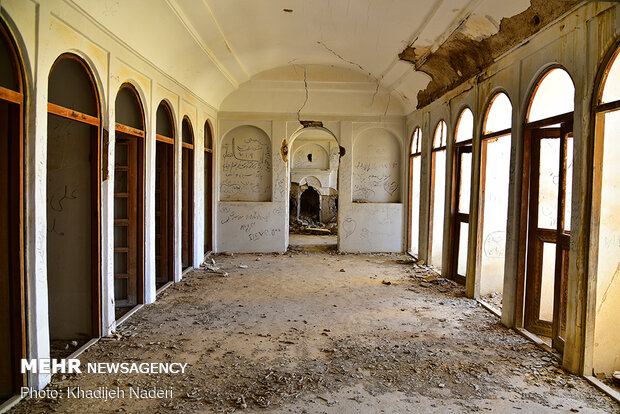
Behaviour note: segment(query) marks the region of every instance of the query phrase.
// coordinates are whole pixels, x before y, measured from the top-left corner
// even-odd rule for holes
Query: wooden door
[[[182,268],[185,269],[192,266],[193,260],[193,172],[193,149],[189,148],[183,147],[182,152]]]
[[[535,334],[551,337],[554,348],[563,352],[566,318],[567,275],[570,243],[570,196],[571,190],[566,181],[572,177],[572,120],[558,126],[530,130],[531,153],[530,158],[530,192],[529,203],[527,271],[525,285],[525,302],[524,327]]]
[[[205,193],[204,204],[205,210],[204,225],[204,253],[206,253],[213,250],[212,243],[212,189],[212,182],[213,176],[212,172],[213,158],[213,153],[211,149],[205,149],[204,156],[204,183]]]
[[[173,145],[166,142],[157,141],[156,148],[156,181],[155,198],[156,220],[155,224],[156,236],[156,283],[158,288],[173,280],[173,262],[172,258],[173,246],[172,242],[173,238],[173,202],[174,198],[173,189]]]
[[[137,139],[129,138],[120,133],[116,140],[115,155],[114,204],[114,275],[116,308],[134,306],[138,303],[138,198],[138,183],[139,179],[138,160],[138,144]]]
[[[470,213],[469,212],[471,188],[472,145],[456,146],[455,153],[456,160],[455,165],[455,186],[453,196],[453,209],[451,251],[451,274],[453,279],[461,283],[465,283],[466,275],[469,224]]]

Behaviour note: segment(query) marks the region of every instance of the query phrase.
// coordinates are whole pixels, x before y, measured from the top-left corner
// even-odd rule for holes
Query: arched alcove
[[[320,212],[321,208],[320,203],[320,193],[311,186],[310,186],[302,192],[300,196],[299,210],[299,214],[300,218],[305,218],[313,220],[320,221]]]
[[[99,129],[101,124],[98,93],[90,69],[82,59],[72,54],[63,54],[56,60],[49,74],[48,105],[47,169],[47,271],[50,336],[52,343],[51,357],[56,357],[65,353],[64,345],[73,339],[80,344],[100,335],[100,169],[100,150]]]
[[[355,141],[353,151],[352,192],[353,202],[390,203],[396,203],[400,201],[401,192],[400,183],[400,144],[397,138],[389,131],[379,128],[374,128],[362,132]]]
[[[220,156],[220,201],[251,201],[258,202],[271,201],[272,193],[272,175],[271,140],[264,131],[254,126],[246,125],[237,127],[226,134],[221,143]]]

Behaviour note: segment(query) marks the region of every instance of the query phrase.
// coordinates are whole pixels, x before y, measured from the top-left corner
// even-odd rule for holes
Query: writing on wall
[[[241,126],[230,131],[223,139],[221,148],[220,197],[222,201],[270,201],[272,194],[272,177],[271,142],[266,133],[258,128],[251,126]]]
[[[395,136],[386,130],[377,128],[363,132],[354,143],[352,181],[353,201],[362,202],[400,202],[400,145]]]

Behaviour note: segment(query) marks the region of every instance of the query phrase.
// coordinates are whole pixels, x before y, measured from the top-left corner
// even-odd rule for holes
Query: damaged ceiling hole
[[[312,162],[312,155],[310,152],[307,156],[309,162]]]

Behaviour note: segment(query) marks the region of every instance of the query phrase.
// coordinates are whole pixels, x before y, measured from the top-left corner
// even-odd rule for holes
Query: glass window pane
[[[573,138],[571,137],[567,139],[566,162],[567,167],[566,170],[566,188],[565,199],[564,222],[564,231],[570,231],[571,227],[571,213],[572,191],[573,165]]]
[[[602,99],[601,98],[602,103],[606,103],[615,101],[620,99],[620,59],[618,59],[618,55],[617,53],[612,62],[603,88]]]
[[[528,122],[532,122],[565,113],[574,111],[574,86],[572,80],[566,71],[558,68],[550,71],[543,77],[534,93],[528,115]]]
[[[463,110],[461,114],[457,125],[456,132],[456,142],[462,142],[468,140],[473,139],[473,132],[474,120],[472,110],[468,109]]]
[[[415,255],[419,255],[419,226],[420,182],[421,156],[417,156],[412,158],[412,165],[411,169],[412,175],[411,207],[411,253]]]
[[[511,128],[512,118],[512,105],[506,94],[500,93],[494,97],[492,102],[489,108],[485,122],[484,133],[486,134]]]
[[[558,198],[559,186],[559,169],[560,139],[541,139],[540,150],[539,192],[538,203],[538,228],[557,229]]]
[[[462,276],[466,276],[467,264],[468,240],[469,223],[460,223],[459,242],[457,273]]]
[[[430,264],[439,268],[441,267],[442,263],[443,233],[444,218],[445,188],[446,150],[433,152],[434,158],[434,167],[435,173],[434,188],[432,189],[434,198],[432,216],[433,218],[431,260]]]
[[[459,206],[458,208],[459,212],[467,214],[469,213],[469,209],[471,189],[471,175],[472,153],[463,153],[461,156],[460,186],[459,202]]]
[[[554,243],[544,243],[543,246],[542,271],[541,280],[539,318],[542,320],[551,322],[553,318],[554,287],[555,277],[555,268],[556,246]]]

